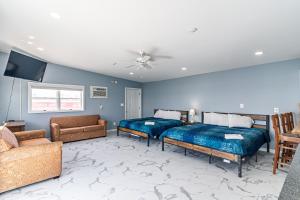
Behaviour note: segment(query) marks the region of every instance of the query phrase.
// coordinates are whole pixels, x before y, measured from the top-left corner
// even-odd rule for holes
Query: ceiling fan
[[[137,51],[139,52],[128,50],[128,52],[136,56],[138,56],[135,60],[135,64],[127,66],[125,67],[128,68],[136,67],[138,70],[141,69],[151,70],[153,67],[151,64],[151,62],[153,62],[159,59],[169,59],[173,58],[171,56],[161,55],[155,55],[156,51],[157,53],[157,48],[154,48],[148,52],[146,52],[143,50]]]

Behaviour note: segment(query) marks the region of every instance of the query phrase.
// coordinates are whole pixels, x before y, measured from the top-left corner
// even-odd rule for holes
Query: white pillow
[[[166,118],[164,119],[169,119],[180,120],[181,118],[181,112],[175,111],[167,111]]]
[[[252,128],[253,122],[252,118],[245,116],[238,115],[232,114],[228,114],[228,120],[230,129],[232,127]]]
[[[163,115],[163,114],[162,110],[157,110],[155,114],[154,113],[154,118],[164,118],[162,117]]]
[[[169,119],[180,120],[181,118],[181,113],[177,111],[171,111],[159,110],[155,113],[154,117],[157,118]]]
[[[223,126],[228,126],[229,122],[228,124],[228,116],[227,114],[211,113],[204,113],[204,124],[209,124]]]
[[[203,122],[205,124],[212,124],[212,117],[214,113],[204,113],[203,119],[204,117]]]

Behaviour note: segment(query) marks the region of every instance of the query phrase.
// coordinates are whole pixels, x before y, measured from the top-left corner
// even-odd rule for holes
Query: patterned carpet
[[[107,137],[64,144],[63,151],[63,172],[60,178],[48,180],[5,193],[0,195],[1,200],[113,200],[171,200],[175,199],[182,200],[270,200],[277,199],[287,173],[279,171],[276,176],[272,175],[272,155],[265,152],[259,152],[257,164],[253,158],[243,165],[243,178],[237,177],[237,165],[224,163],[219,159],[214,159],[213,163],[209,165],[207,156],[199,153],[189,151],[184,157],[184,149],[166,144],[165,152],[161,152],[161,147],[159,141],[151,142],[149,149],[146,145],[146,140],[140,140],[136,138],[128,138],[125,134],[118,137],[114,132]]]

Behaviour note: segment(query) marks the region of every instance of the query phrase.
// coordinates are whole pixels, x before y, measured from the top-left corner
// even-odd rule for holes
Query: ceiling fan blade
[[[154,61],[160,59],[172,59],[173,57],[172,56],[162,55],[152,55],[151,57],[151,61]]]
[[[153,68],[152,66],[146,63],[146,64],[141,65],[145,68],[145,69],[150,70]]]
[[[127,52],[136,56],[140,56],[140,52],[129,50],[127,50]]]
[[[156,53],[157,53],[159,49],[156,47],[151,47],[153,48],[149,50],[148,55],[152,56]]]
[[[124,67],[126,68],[131,68],[136,66],[134,65],[130,65],[128,66]]]

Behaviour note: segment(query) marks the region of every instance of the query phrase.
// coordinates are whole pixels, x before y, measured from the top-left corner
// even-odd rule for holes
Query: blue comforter
[[[125,120],[121,120],[119,124],[119,127],[130,129],[142,132],[148,134],[151,138],[158,137],[162,134],[161,133],[170,128],[183,125],[183,122],[179,120],[166,119],[150,117],[146,117],[148,118],[144,118]],[[154,122],[154,125],[145,125],[145,122]]]
[[[243,156],[251,156],[256,153],[261,146],[270,140],[269,134],[265,129],[253,128],[231,128],[223,126],[211,125],[198,123],[193,125],[183,126],[169,129],[159,136],[161,140],[166,137],[173,139],[206,147],[214,149],[221,151],[235,154]],[[225,139],[224,134],[241,134],[245,138],[241,140],[237,139]]]

